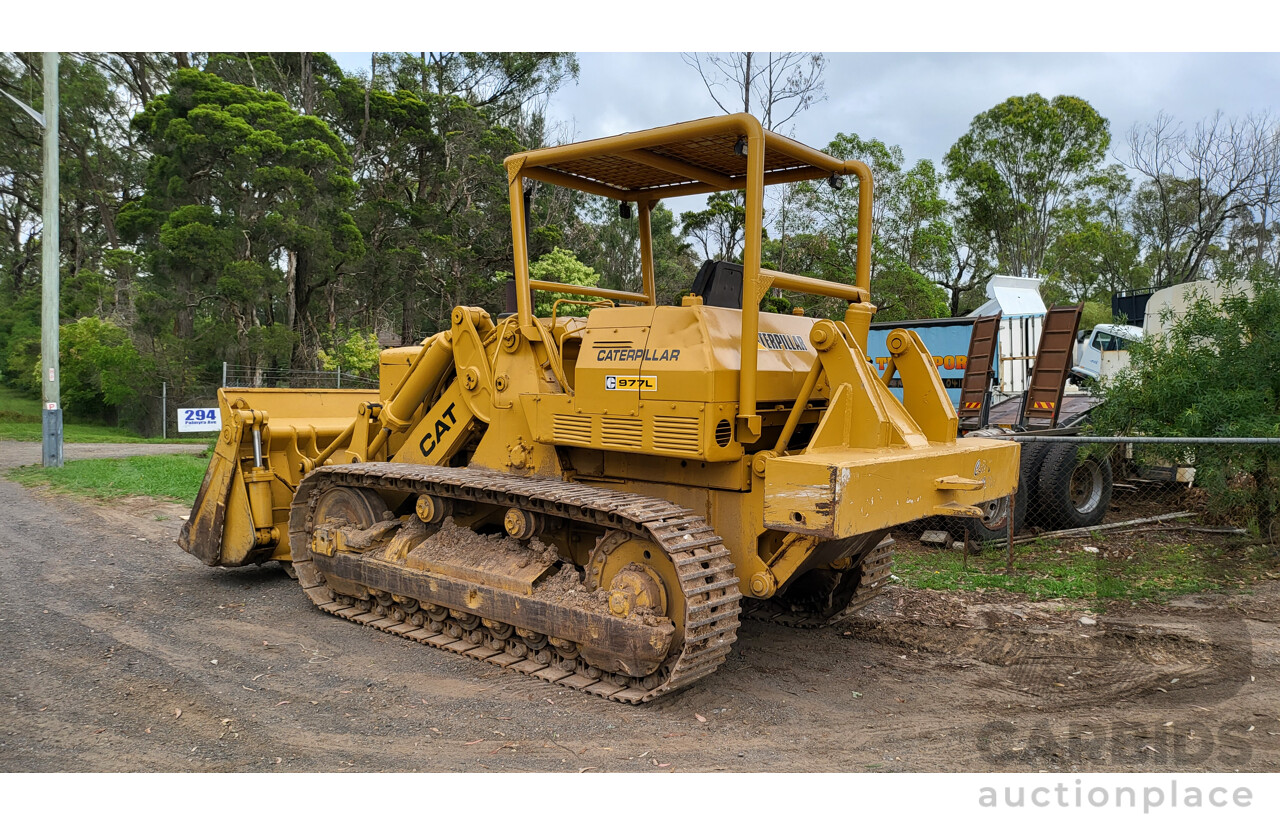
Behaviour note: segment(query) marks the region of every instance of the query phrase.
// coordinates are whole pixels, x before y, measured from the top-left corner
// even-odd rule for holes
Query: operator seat
[[[555,325],[550,329],[550,333],[555,341],[560,354],[562,368],[569,385],[566,390],[573,391],[576,381],[576,365],[581,349],[583,332],[588,319],[578,316],[562,316],[557,318]]]
[[[693,282],[691,293],[702,298],[704,305],[738,309],[742,309],[743,273],[743,265],[731,262],[715,260],[708,260],[702,264]]]

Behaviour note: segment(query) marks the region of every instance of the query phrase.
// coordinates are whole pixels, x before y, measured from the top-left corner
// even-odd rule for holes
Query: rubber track
[[[743,612],[744,617],[758,621],[800,628],[815,628],[833,625],[852,615],[863,608],[878,595],[890,576],[893,551],[893,539],[885,538],[863,556],[857,563],[861,572],[861,579],[848,604],[831,616],[824,617],[770,600],[750,602]]]
[[[413,494],[427,493],[448,498],[540,512],[561,518],[629,532],[655,542],[672,560],[686,600],[685,634],[681,649],[670,656],[657,672],[663,676],[660,684],[643,687],[638,677],[591,677],[581,665],[575,672],[535,659],[533,651],[521,656],[491,647],[484,624],[458,638],[334,601],[334,594],[322,584],[303,588],[320,610],[409,639],[620,702],[639,704],[683,688],[714,671],[725,659],[736,637],[740,612],[738,582],[722,541],[698,514],[661,499],[544,478],[521,478],[487,470],[371,462],[318,469],[306,477],[296,492],[290,519],[290,538],[296,565],[313,565],[309,551],[314,509],[322,492],[333,487],[346,486]]]

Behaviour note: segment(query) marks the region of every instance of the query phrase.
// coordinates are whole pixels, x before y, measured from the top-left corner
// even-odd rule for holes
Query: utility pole
[[[42,367],[43,403],[42,420],[43,462],[44,467],[63,467],[63,413],[60,402],[59,327],[59,92],[59,52],[45,52],[43,56],[44,103],[42,231]]]
[[[44,115],[39,113],[7,92],[0,90],[3,95],[17,105],[37,123],[43,134],[42,261],[42,361],[41,372],[42,398],[42,462],[44,467],[61,467],[63,463],[63,417],[60,402],[59,329],[59,96],[58,88],[59,53],[43,53]]]

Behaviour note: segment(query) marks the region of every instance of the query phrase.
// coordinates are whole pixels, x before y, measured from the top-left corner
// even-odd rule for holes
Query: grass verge
[[[1235,589],[1265,578],[1276,578],[1280,565],[1275,549],[1237,538],[1200,540],[1199,534],[1172,532],[1141,535],[1120,535],[1080,541],[1040,541],[1014,547],[1014,573],[1005,574],[1006,554],[1003,546],[970,556],[966,568],[962,551],[929,549],[914,542],[903,542],[895,553],[894,572],[905,586],[948,591],[1002,590],[1022,594],[1032,600],[1065,599],[1145,601],[1161,602],[1178,595]]]
[[[48,468],[32,465],[13,468],[7,474],[10,479],[31,487],[44,486],[62,492],[99,499],[111,499],[137,495],[177,501],[189,505],[194,502],[209,460],[198,455],[172,454],[72,461],[59,468]]]
[[[0,387],[0,440],[37,441],[42,440],[42,422],[40,402],[20,394],[10,388]],[[64,417],[63,433],[65,442],[74,443],[181,443],[187,439],[144,438],[127,429],[94,423],[84,423],[68,420]]]

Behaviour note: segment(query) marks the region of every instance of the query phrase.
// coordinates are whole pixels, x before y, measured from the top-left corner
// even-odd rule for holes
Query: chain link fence
[[[1095,545],[1124,543],[1123,537],[1171,534],[1209,544],[1237,541],[1270,546],[1280,540],[1280,438],[1185,438],[1015,434],[1007,437],[1021,443],[1019,483],[1014,496],[984,504],[984,518],[934,518],[908,525],[898,532],[904,539],[968,553],[1007,553],[1010,569],[1016,562],[1020,547],[1058,542],[1085,546],[1102,553]],[[1011,519],[1015,528],[1012,537],[1008,533]]]
[[[216,390],[205,383],[182,389],[166,383],[159,391],[149,394],[149,403],[143,403],[135,413],[135,427],[144,435],[151,437],[164,436],[170,439],[206,440],[212,437],[209,433],[185,433],[180,431],[179,422],[180,410],[190,408],[209,408],[217,406]]]
[[[1280,502],[1280,439],[1069,436],[1020,435],[1014,439],[1021,443],[1020,482],[1014,501],[1016,536],[1107,531],[1123,526],[1135,528],[1177,519],[1203,526],[1241,530],[1270,542],[1275,538],[1277,506]]]
[[[196,440],[209,437],[207,433],[181,433],[179,425],[180,410],[192,408],[200,409],[217,408],[217,387],[324,389],[378,389],[377,380],[339,370],[300,370],[257,367],[224,363],[221,374],[193,382],[184,389],[167,382],[153,392],[145,394],[136,408],[127,411],[128,425],[147,437],[189,438]]]

